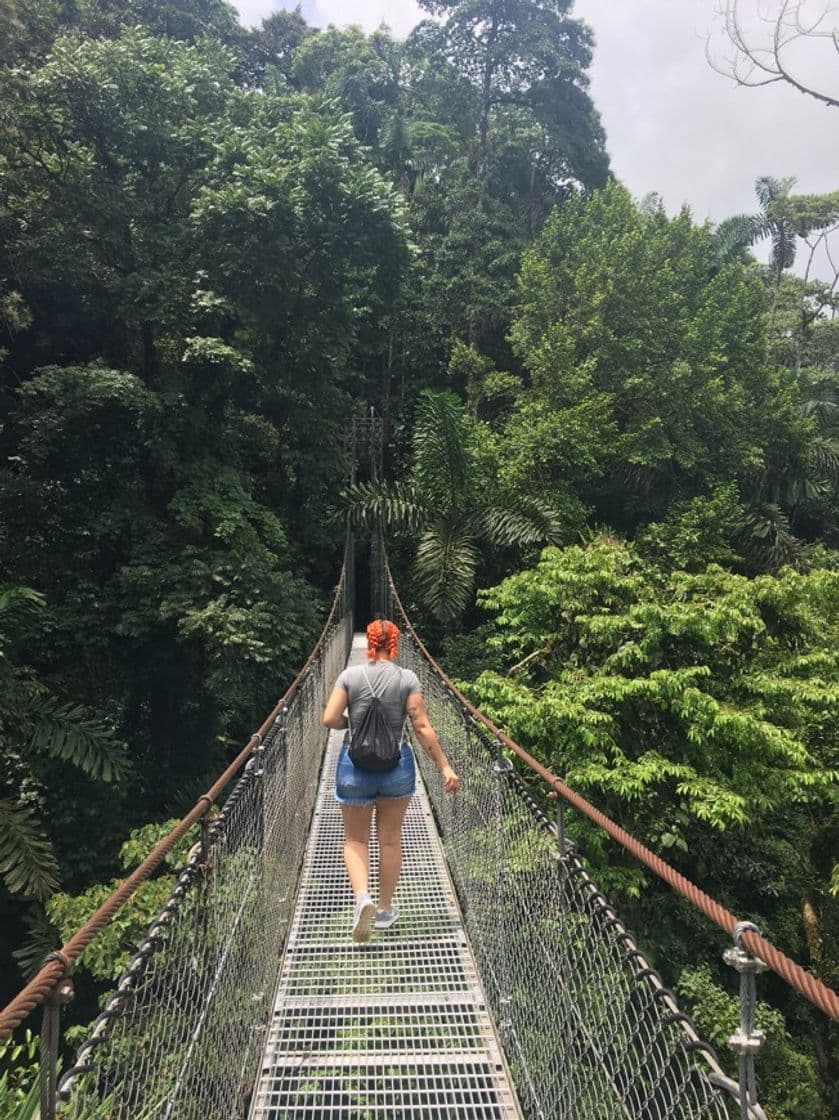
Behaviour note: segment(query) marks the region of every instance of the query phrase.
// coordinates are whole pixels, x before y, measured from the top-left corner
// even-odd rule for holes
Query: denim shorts
[[[406,743],[402,743],[400,753],[400,760],[395,768],[384,772],[372,772],[359,769],[351,761],[348,754],[348,746],[344,745],[341,750],[337,767],[335,799],[338,803],[350,805],[373,805],[377,798],[401,798],[411,796],[415,790],[415,765],[411,747]]]

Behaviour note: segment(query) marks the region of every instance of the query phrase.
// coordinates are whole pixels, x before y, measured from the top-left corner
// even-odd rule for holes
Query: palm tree
[[[792,190],[796,182],[794,177],[779,179],[764,175],[755,181],[755,191],[760,207],[759,213],[735,215],[723,221],[714,232],[720,263],[724,263],[738,256],[744,250],[769,237],[771,241],[770,267],[777,292],[783,272],[795,263],[799,238],[805,240],[816,231],[829,231],[839,220],[839,192],[817,195],[793,195]]]
[[[764,175],[755,181],[755,191],[760,207],[759,213],[734,215],[723,221],[716,229],[715,236],[721,260],[730,260],[744,249],[752,246],[768,237],[772,239],[770,266],[777,286],[783,271],[794,264],[796,252],[796,242],[799,232],[789,215],[785,213],[785,204],[791,197],[791,192],[796,180],[792,177],[777,179]]]
[[[37,765],[44,758],[71,763],[94,779],[117,782],[127,773],[127,761],[122,746],[114,741],[111,732],[76,705],[63,702],[31,671],[15,664],[12,657],[13,647],[35,630],[45,603],[43,596],[27,587],[0,587],[0,877],[11,894],[42,901],[58,887],[58,865],[54,849],[45,835],[40,815],[42,788]]]
[[[407,482],[355,484],[345,492],[351,519],[356,526],[377,527],[402,535],[418,536],[412,581],[421,599],[435,617],[444,622],[460,615],[472,598],[478,562],[487,549],[557,542],[560,535],[559,519],[549,503],[530,498],[496,504],[479,490],[467,450],[466,420],[462,404],[453,394],[424,392],[418,402],[412,444],[412,466]]]

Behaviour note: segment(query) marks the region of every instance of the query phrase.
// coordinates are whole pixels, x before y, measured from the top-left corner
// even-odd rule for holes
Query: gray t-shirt
[[[405,715],[405,707],[408,695],[415,692],[423,692],[418,676],[411,670],[406,669],[387,661],[376,661],[363,666],[359,665],[346,668],[337,678],[336,685],[347,692],[351,726],[356,726],[368,709],[372,695],[366,680],[366,675],[376,695],[380,698],[383,711],[393,728],[395,738],[400,738]]]

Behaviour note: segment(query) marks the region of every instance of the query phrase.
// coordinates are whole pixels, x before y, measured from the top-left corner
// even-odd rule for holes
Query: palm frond
[[[822,375],[811,377],[802,377],[802,382],[800,387],[801,399],[797,407],[800,414],[806,417],[814,417],[819,425],[824,428],[836,420],[839,415],[839,387],[834,377]]]
[[[755,181],[755,191],[760,205],[765,212],[771,205],[790,193],[796,181],[795,177],[788,177],[780,180],[770,176],[762,176]]]
[[[482,510],[481,522],[482,534],[489,543],[497,547],[524,546],[543,543],[548,544],[561,544],[562,524],[559,513],[548,504],[531,499],[522,501],[515,507],[488,507]]]
[[[0,633],[5,641],[22,637],[29,633],[37,622],[46,601],[44,595],[28,587],[7,585],[0,585]]]
[[[363,482],[349,486],[342,493],[341,497],[346,506],[353,527],[369,529],[381,524],[384,529],[409,534],[415,534],[421,531],[427,524],[431,514],[427,503],[417,487],[410,483]]]
[[[655,191],[649,191],[638,201],[638,211],[645,217],[651,217],[664,211],[664,204],[661,194]]]
[[[33,811],[26,807],[8,800],[0,800],[0,874],[10,894],[41,900],[48,898],[58,887],[58,865],[52,845],[43,834]]]
[[[771,502],[750,506],[746,513],[738,538],[745,555],[760,566],[771,571],[776,571],[784,566],[801,567],[804,561],[804,552],[802,542],[792,534],[787,517],[779,507]]]
[[[836,439],[820,438],[815,438],[812,444],[813,465],[817,474],[835,486],[839,484],[839,443]]]
[[[773,223],[771,262],[773,268],[778,274],[794,264],[796,253],[796,234],[786,223],[782,222]]]
[[[716,227],[713,235],[718,258],[722,264],[729,261],[745,249],[752,246],[769,232],[767,224],[762,215],[737,214],[727,218]]]
[[[35,903],[23,917],[26,928],[25,940],[21,946],[13,951],[12,955],[22,973],[27,979],[35,973],[49,952],[55,948],[60,941],[56,930],[45,913],[43,905]]]
[[[820,425],[825,425],[836,418],[839,413],[839,403],[827,397],[823,399],[812,398],[802,401],[798,406],[798,410],[803,417],[814,417]]]
[[[478,558],[474,539],[466,530],[462,521],[456,524],[440,519],[425,531],[419,541],[413,572],[414,584],[425,605],[441,621],[448,621],[460,615],[469,604],[473,589]]]
[[[118,782],[128,774],[129,766],[124,745],[115,740],[111,730],[91,717],[83,707],[69,703],[62,703],[42,685],[29,682],[20,689],[23,704],[21,720],[29,739],[29,747],[33,752],[71,763],[93,778],[110,783]]]
[[[463,405],[454,394],[425,391],[421,396],[417,408],[413,438],[413,467],[412,480],[423,495],[438,511],[444,511],[464,497],[468,489],[469,472],[465,437]]]

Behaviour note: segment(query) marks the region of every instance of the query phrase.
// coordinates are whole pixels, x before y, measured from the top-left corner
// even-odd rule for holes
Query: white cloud
[[[325,26],[331,23],[341,26],[357,23],[369,33],[385,22],[397,37],[403,37],[426,15],[413,0],[303,0],[302,6],[303,14],[309,23],[318,26]],[[232,0],[243,24],[247,26],[255,26],[275,11],[294,8],[297,0]]]
[[[834,143],[839,114],[781,85],[752,89],[740,88],[710,68],[705,56],[705,35],[716,28],[713,0],[669,0],[667,6],[638,0],[623,0],[619,10],[612,0],[577,0],[574,12],[593,27],[597,41],[592,77],[592,94],[604,122],[614,170],[636,194],[659,190],[671,211],[687,200],[700,220],[708,216],[715,220],[754,206],[753,183],[759,175],[796,176],[801,190],[824,191],[839,187],[839,147]]]
[[[276,0],[232,0],[233,6],[238,12],[241,23],[245,26],[254,26],[258,25],[275,11],[288,6]]]
[[[656,190],[672,213],[687,201],[697,220],[719,221],[735,213],[755,211],[754,181],[761,176],[796,177],[798,191],[818,193],[839,189],[839,146],[836,142],[839,110],[829,109],[781,84],[753,89],[741,88],[709,67],[705,54],[707,35],[719,31],[715,0],[668,0],[667,5],[644,0],[576,0],[575,13],[593,28],[596,38],[591,93],[604,122],[613,171],[637,197]],[[810,60],[811,76],[816,77],[819,64],[814,53]]]
[[[426,15],[413,0],[316,0],[316,7],[323,24],[334,23],[338,25],[357,23],[369,32],[375,29],[383,23],[389,26],[396,37],[403,37]]]

